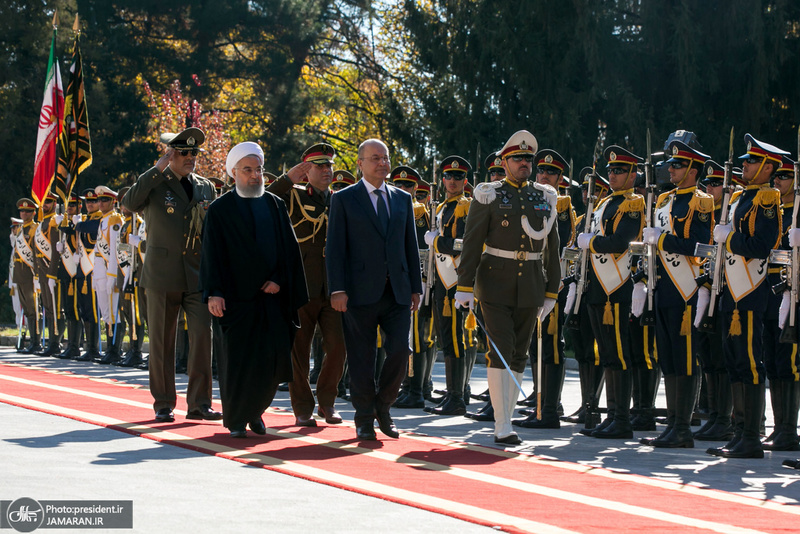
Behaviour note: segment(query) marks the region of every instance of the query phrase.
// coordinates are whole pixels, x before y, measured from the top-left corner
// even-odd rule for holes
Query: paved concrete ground
[[[416,532],[467,532],[487,529],[449,518],[233,462],[74,421],[0,404],[0,499],[9,500],[25,496],[37,499],[133,499],[136,531],[205,531],[265,529],[299,533],[322,527],[329,532],[391,531]],[[696,443],[696,449],[658,450],[639,445],[637,440],[599,440],[579,435],[577,425],[563,424],[561,430],[520,430],[525,443],[517,450],[563,461],[569,461],[784,502],[800,504],[800,472],[780,467],[783,459],[800,457],[800,453],[767,453],[763,460],[732,460],[713,457],[703,452],[711,443]],[[492,423],[475,423],[463,417],[436,417],[417,410],[393,410],[393,415],[399,429],[492,446]],[[32,364],[147,385],[147,372],[24,355],[1,349],[0,361]],[[563,396],[564,408],[571,413],[580,402],[577,372],[568,369]],[[473,391],[482,391],[486,386],[486,368],[478,364],[473,374]],[[279,393],[273,406],[290,410],[288,393]],[[340,511],[332,517],[321,517],[320,509],[330,502]],[[341,400],[336,405],[346,419],[352,420],[352,406]],[[438,385],[444,383],[444,365],[438,362],[433,376]],[[178,375],[178,392],[185,390],[186,376]],[[528,374],[522,386],[529,392],[531,382]],[[664,408],[663,391],[656,404]],[[767,407],[767,421],[771,424],[771,410]],[[637,438],[658,433],[637,433]],[[473,401],[472,410],[482,405]]]

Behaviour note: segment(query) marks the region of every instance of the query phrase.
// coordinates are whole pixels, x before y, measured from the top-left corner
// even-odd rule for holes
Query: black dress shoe
[[[357,438],[361,440],[378,440],[372,423],[364,423],[356,427]]]
[[[175,420],[172,409],[167,408],[163,408],[156,411],[155,418],[156,422],[172,422]]]
[[[523,442],[517,434],[511,434],[503,438],[499,438],[495,436],[494,442],[498,444],[511,445],[518,445]]]
[[[261,417],[257,418],[259,419],[255,419],[249,422],[249,426],[250,430],[256,434],[261,435],[266,435],[266,427]],[[236,436],[231,436],[234,437]]]
[[[379,413],[375,415],[379,423],[379,427],[382,433],[391,438],[399,438],[399,433],[389,413]]]
[[[222,413],[220,412],[213,411],[210,406],[202,404],[200,408],[189,411],[186,416],[186,419],[197,420],[218,420],[222,419]]]
[[[244,425],[235,426],[230,428],[230,438],[245,438],[247,435],[246,429]],[[252,425],[251,428],[252,430]]]
[[[311,414],[306,416],[296,416],[295,426],[310,427],[316,427],[317,425],[316,421]]]

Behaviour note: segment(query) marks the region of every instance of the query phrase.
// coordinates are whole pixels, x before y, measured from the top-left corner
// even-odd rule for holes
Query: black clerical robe
[[[243,198],[233,189],[212,203],[205,218],[199,288],[206,302],[211,295],[225,298],[225,312],[219,320],[223,335],[223,351],[219,367],[220,392],[223,408],[223,423],[229,429],[258,419],[272,401],[279,383],[292,380],[291,349],[295,332],[299,327],[297,310],[308,301],[305,277],[299,247],[283,201],[269,192],[258,198]],[[280,291],[273,295],[264,293],[261,288],[268,280],[280,285]]]

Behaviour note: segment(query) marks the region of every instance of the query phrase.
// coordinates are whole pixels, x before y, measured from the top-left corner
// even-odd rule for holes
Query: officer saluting
[[[629,316],[631,308],[631,262],[630,243],[640,237],[644,221],[645,199],[633,191],[637,173],[637,165],[644,162],[642,158],[616,145],[612,145],[603,152],[608,164],[608,180],[613,193],[593,211],[592,232],[579,234],[577,241],[578,247],[590,251],[591,258],[588,281],[587,309],[605,374],[609,417],[588,435],[599,438],[629,438],[633,436],[629,417],[632,386],[631,359],[629,341]]]
[[[530,182],[537,141],[529,131],[521,130],[510,137],[500,152],[506,172],[505,180],[480,184],[476,187],[467,222],[455,299],[463,306],[473,307],[475,297],[480,301],[479,315],[483,316],[486,336],[492,340],[487,355],[487,376],[495,417],[495,443],[518,445],[521,441],[511,426],[511,418],[519,393],[515,381],[519,383],[526,365],[530,341],[537,317],[544,318],[554,308],[560,283],[559,244],[556,209],[557,193],[552,187]],[[510,371],[505,369],[501,356],[510,367]]]

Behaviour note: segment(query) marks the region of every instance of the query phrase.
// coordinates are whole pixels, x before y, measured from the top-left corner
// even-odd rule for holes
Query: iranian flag
[[[44,94],[39,120],[32,189],[32,195],[35,202],[41,207],[54,178],[56,167],[56,143],[63,126],[64,104],[64,97],[60,72],[57,59],[55,57],[56,29],[54,28],[50,51]]]

